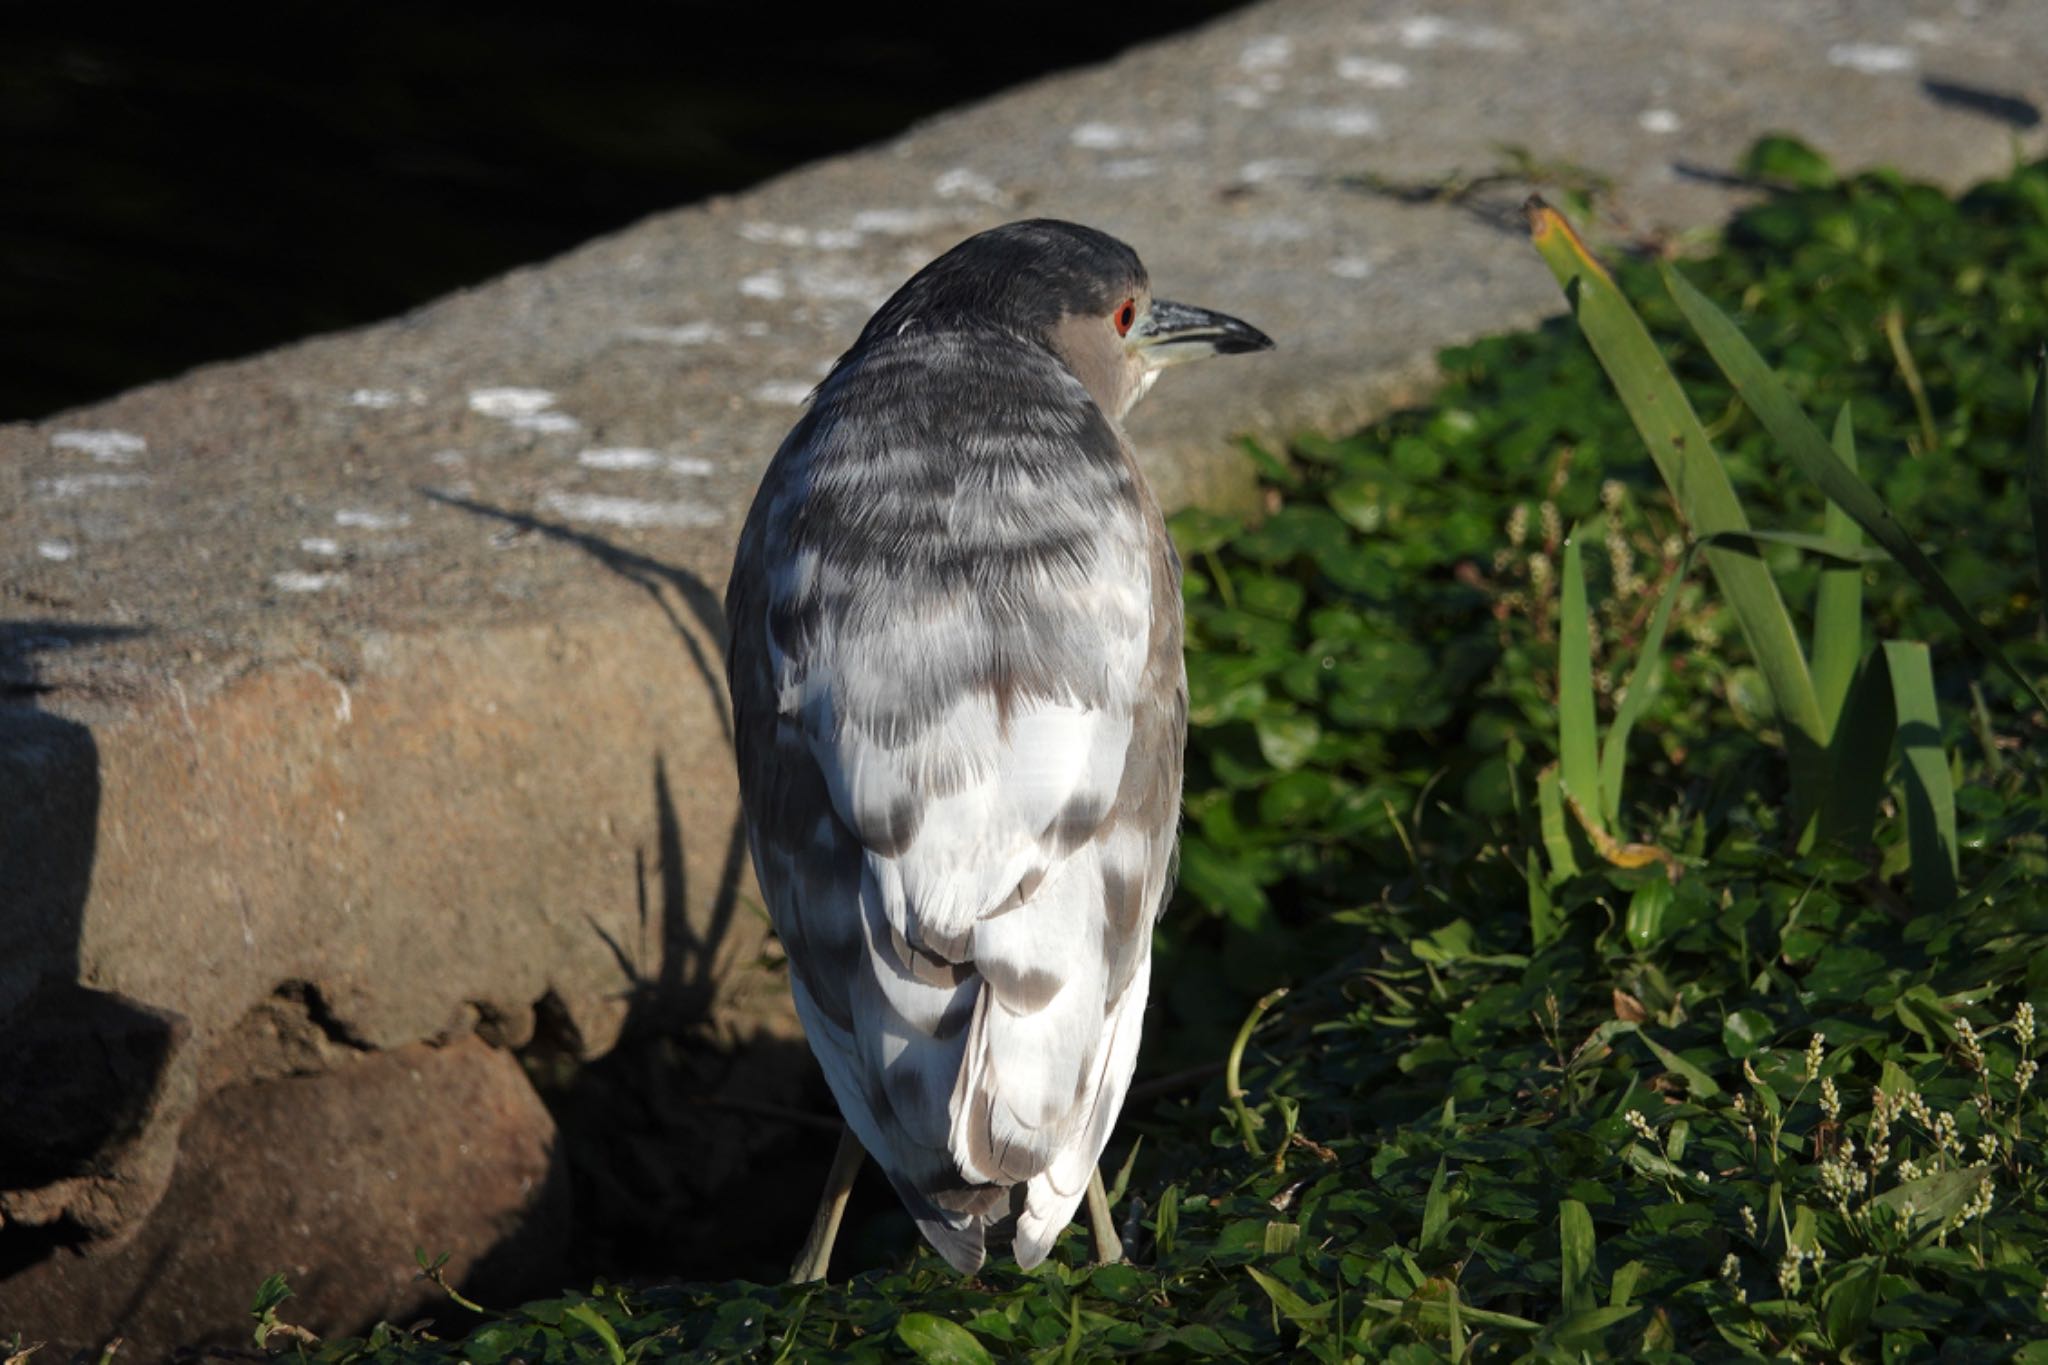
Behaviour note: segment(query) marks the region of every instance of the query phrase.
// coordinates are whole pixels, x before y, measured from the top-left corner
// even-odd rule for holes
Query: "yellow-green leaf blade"
[[[1923,643],[1886,641],[1883,649],[1891,686],[1907,801],[1907,820],[1913,900],[1921,910],[1934,910],[1949,905],[1957,896],[1958,852],[1954,793],[1940,727],[1929,652]]]
[[[1880,653],[1875,650],[1863,665],[1838,717],[1829,751],[1830,780],[1819,815],[1820,837],[1850,849],[1858,848],[1869,839],[1881,799],[1896,726],[1890,679]]]
[[[1253,1266],[1245,1266],[1246,1272],[1266,1294],[1276,1310],[1298,1326],[1309,1327],[1320,1325],[1332,1312],[1335,1306],[1334,1300],[1311,1304],[1299,1294],[1273,1276]]]
[[[1443,1245],[1450,1220],[1450,1203],[1447,1179],[1447,1161],[1441,1157],[1425,1197],[1419,1248],[1424,1251],[1436,1250]]]
[[[1369,1298],[1363,1302],[1367,1309],[1398,1318],[1412,1318],[1433,1327],[1448,1327],[1448,1306],[1444,1300]],[[1490,1327],[1524,1333],[1536,1333],[1543,1325],[1529,1319],[1494,1311],[1473,1308],[1461,1302],[1459,1312],[1467,1326]]]
[[[1541,837],[1551,863],[1553,882],[1578,875],[1579,869],[1571,840],[1560,784],[1559,768],[1550,764],[1539,773],[1537,781],[1537,797]]]
[[[1592,678],[1590,621],[1578,530],[1575,526],[1564,542],[1561,587],[1558,679],[1559,771],[1564,791],[1588,811],[1602,811],[1594,688]]]
[[[1726,472],[1694,410],[1631,305],[1561,215],[1535,198],[1527,206],[1532,242],[1561,285],[1577,322],[1630,416],[1681,513],[1697,538],[1748,529],[1748,521]],[[1821,797],[1825,780],[1825,733],[1804,652],[1779,589],[1765,563],[1732,549],[1708,548],[1706,559],[1785,720],[1796,820],[1800,825]]]
[[[1656,693],[1662,678],[1661,648],[1675,603],[1681,592],[1692,560],[1689,552],[1665,587],[1643,639],[1622,700],[1602,746],[1600,758],[1600,789],[1604,803],[1603,816],[1611,832],[1618,829],[1621,791],[1626,768],[1627,742],[1634,725]]]
[[[1823,567],[1815,599],[1812,659],[1814,684],[1827,734],[1833,735],[1861,654],[1862,570],[1855,566]],[[1853,547],[1862,545],[1860,530],[1847,512],[1830,500],[1825,511],[1823,538],[1831,543]],[[1850,407],[1845,402],[1838,415],[1831,446],[1844,465],[1853,472],[1858,466]]]
[[[2048,703],[1957,596],[1944,577],[1860,476],[1835,456],[1814,425],[1735,324],[1668,264],[1662,275],[1679,308],[1744,403],[1770,433],[1786,457],[1902,566],[1950,617],[1978,651],[2011,675],[2035,705],[2048,709]]]
[[[1567,1314],[1578,1314],[1592,1310],[1596,1305],[1594,1280],[1596,1241],[1589,1209],[1583,1202],[1573,1199],[1560,1201],[1561,1297]]]
[[[564,1309],[564,1315],[572,1318],[590,1328],[599,1338],[612,1365],[625,1365],[626,1357],[614,1327],[588,1303],[579,1303]]]
[[[2024,463],[2027,470],[2028,490],[2037,559],[2037,592],[2044,618],[2048,618],[2048,348],[2044,348],[2037,357],[2037,373],[2024,449]]]

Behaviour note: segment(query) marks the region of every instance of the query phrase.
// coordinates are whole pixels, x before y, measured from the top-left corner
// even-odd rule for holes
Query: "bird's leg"
[[[1116,1232],[1106,1193],[1099,1168],[1091,1173],[1086,1195],[1086,1201],[1093,1239],[1095,1261],[1099,1264],[1113,1264],[1124,1260],[1123,1248]]]
[[[850,1128],[843,1128],[809,1234],[791,1273],[790,1283],[800,1284],[824,1280],[830,1256],[847,1200],[865,1155],[860,1143]]]

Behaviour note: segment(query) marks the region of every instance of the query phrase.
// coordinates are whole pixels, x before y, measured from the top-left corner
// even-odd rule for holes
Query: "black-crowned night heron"
[[[987,1228],[1013,1214],[1017,1263],[1037,1265],[1087,1194],[1100,1257],[1119,1255],[1096,1167],[1132,1076],[1148,984],[1152,927],[1168,894],[1180,806],[1186,715],[1180,564],[1120,421],[1166,365],[1271,346],[1267,336],[1233,317],[1152,298],[1145,269],[1128,245],[1085,226],[1040,219],[984,231],[927,265],[882,306],[824,380],[768,467],[741,537],[727,601],[739,776],[755,868],[789,961],[798,1014],[849,1128],[795,1278],[821,1278],[862,1147],[879,1163],[929,1242],[962,1273],[981,1266]]]

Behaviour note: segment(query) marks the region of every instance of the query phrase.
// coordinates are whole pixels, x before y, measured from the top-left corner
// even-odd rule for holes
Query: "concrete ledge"
[[[1162,294],[1228,309],[1272,332],[1282,349],[1201,381],[1170,375],[1132,424],[1168,503],[1229,500],[1247,485],[1227,437],[1356,422],[1426,382],[1436,348],[1554,312],[1555,289],[1519,237],[1469,209],[1361,196],[1338,183],[1356,171],[1416,181],[1493,167],[1505,142],[1614,175],[1620,209],[1642,230],[1716,224],[1735,202],[1727,186],[1683,168],[1723,169],[1759,133],[1792,129],[1849,166],[1882,161],[1954,186],[2007,166],[2015,130],[1923,84],[1927,76],[2048,105],[2048,27],[2030,7],[1884,3],[1831,8],[1746,0],[1686,8],[1633,0],[1367,9],[1339,0],[1271,0],[1203,31],[1022,90],[736,197],[665,215],[388,323],[196,373],[0,434],[0,1014],[30,1028],[39,985],[72,983],[175,1021],[134,1131],[76,1170],[0,1193],[16,1223],[62,1220],[116,1242],[156,1201],[184,1115],[238,1073],[242,1024],[286,994],[352,1047],[390,1049],[471,1029],[517,1043],[550,995],[593,1052],[610,1046],[630,1001],[654,999],[671,1015],[780,1005],[745,996],[762,929],[745,910],[720,678],[718,602],[746,499],[807,389],[902,277],[961,236],[1011,217],[1045,213],[1090,221],[1135,243]]]

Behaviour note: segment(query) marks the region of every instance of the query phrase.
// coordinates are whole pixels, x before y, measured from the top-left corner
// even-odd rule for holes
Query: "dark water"
[[[807,7],[781,4],[555,5],[530,11],[449,5],[55,6],[0,0],[0,420],[38,416],[215,359],[382,317],[662,210],[884,137],[921,117],[1052,70],[1107,58],[1133,43],[1212,19],[1243,0],[1175,0],[1171,3]]]

